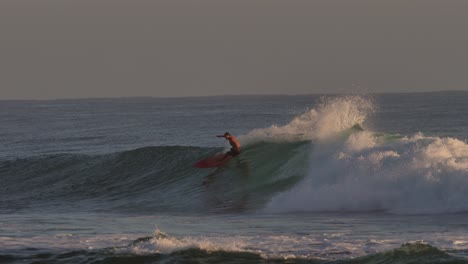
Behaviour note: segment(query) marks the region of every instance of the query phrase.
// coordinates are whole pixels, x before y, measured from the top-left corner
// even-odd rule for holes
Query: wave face
[[[296,184],[305,173],[304,166],[307,142],[298,142],[285,144],[275,143],[263,143],[253,144],[245,148],[242,155],[229,163],[226,167],[218,169],[197,169],[192,166],[197,160],[214,155],[222,150],[218,148],[175,147],[150,147],[104,155],[76,155],[60,154],[5,161],[0,162],[0,177],[4,183],[0,186],[0,209],[4,211],[27,209],[42,209],[51,208],[67,210],[113,210],[137,212],[166,211],[172,212],[227,211],[256,210],[274,194]]]
[[[256,129],[239,137],[243,144],[243,153],[220,169],[197,169],[192,166],[195,162],[221,152],[221,148],[180,147],[182,146],[149,147],[103,155],[58,154],[0,161],[0,177],[3,183],[0,187],[0,210],[7,211],[39,209],[84,210],[144,212],[244,212],[249,211],[273,213],[296,211],[386,211],[396,213],[439,213],[468,211],[468,144],[458,139],[425,136],[421,133],[411,136],[402,136],[365,130],[367,119],[375,110],[372,100],[357,96],[324,99],[318,106],[294,118],[289,124]]]

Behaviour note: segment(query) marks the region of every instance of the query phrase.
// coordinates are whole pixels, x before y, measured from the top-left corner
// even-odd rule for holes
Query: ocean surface
[[[184,98],[133,98],[27,101],[0,101],[0,263],[400,263],[468,263],[468,92],[434,92],[428,93],[354,95],[239,96]],[[227,131],[238,137],[242,144],[242,153],[219,169],[197,169],[192,164],[229,149],[227,141],[214,137]]]

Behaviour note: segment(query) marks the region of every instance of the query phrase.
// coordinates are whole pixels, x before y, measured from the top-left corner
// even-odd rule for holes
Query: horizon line
[[[374,92],[364,93],[354,92],[346,93],[340,92],[318,93],[305,93],[289,94],[283,93],[261,94],[231,94],[209,95],[201,95],[195,96],[191,95],[187,96],[150,96],[152,95],[144,96],[107,96],[85,97],[74,97],[52,98],[40,98],[34,99],[22,98],[18,98],[4,99],[0,98],[0,101],[54,101],[77,100],[89,100],[128,99],[172,99],[195,98],[224,97],[246,97],[250,96],[254,97],[269,96],[316,96],[339,95],[373,95],[396,94],[412,94],[435,93],[441,93],[468,92],[468,90],[430,90],[428,91],[410,91],[406,92],[402,91],[388,92]]]

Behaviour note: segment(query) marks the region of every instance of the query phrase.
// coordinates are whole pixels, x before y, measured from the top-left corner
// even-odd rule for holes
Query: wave
[[[420,134],[409,137],[392,137],[363,131],[351,135],[343,140],[338,140],[331,143],[316,144],[309,162],[309,170],[304,180],[297,186],[286,192],[274,197],[264,210],[270,212],[307,211],[369,211],[378,210],[404,214],[451,213],[468,211],[468,145],[458,139],[450,138],[427,137]]]
[[[468,145],[459,139],[425,136],[421,133],[410,136],[403,136],[366,130],[367,117],[373,113],[375,107],[371,100],[357,96],[324,98],[318,106],[294,118],[289,124],[256,129],[239,137],[243,145],[243,153],[221,168],[204,170],[193,168],[193,164],[197,161],[223,151],[219,148],[186,147],[182,146],[150,147],[103,155],[82,155],[60,154],[19,159],[0,160],[0,211],[9,211],[40,209],[121,211],[144,212],[246,212],[286,213],[293,211],[384,211],[396,213],[451,213],[468,211]]]
[[[246,247],[243,243],[236,240],[226,241],[202,241],[194,239],[178,239],[170,237],[164,234],[158,234],[154,237],[147,237],[136,240],[127,247],[119,248],[114,248],[110,251],[119,254],[151,255],[156,253],[159,256],[165,256],[169,255],[175,258],[170,261],[178,262],[182,262],[190,260],[195,256],[200,257],[200,263],[221,263],[230,262],[243,263],[247,262],[258,263],[263,263],[267,261],[275,263],[330,263],[331,259],[335,263],[447,263],[467,263],[468,261],[464,258],[454,256],[438,248],[423,242],[406,243],[397,248],[373,254],[349,258],[350,251],[343,251],[323,252],[310,255],[296,256],[292,254],[276,254],[278,253],[266,254],[260,250]],[[453,251],[452,253],[464,255],[464,252]]]
[[[358,256],[350,258],[350,252],[345,249],[342,251],[327,251],[304,255],[295,255],[290,253],[268,252],[264,252],[265,249],[251,248],[240,241],[235,239],[213,240],[203,240],[192,238],[187,238],[177,239],[160,232],[156,232],[155,236],[142,238],[136,240],[126,247],[111,249],[115,253],[127,253],[139,255],[159,254],[175,256],[177,261],[181,255],[189,259],[195,255],[197,255],[211,263],[209,260],[215,261],[212,263],[222,263],[232,261],[238,261],[242,263],[249,260],[255,263],[262,263],[266,260],[276,263],[328,263],[332,260],[336,263],[448,263],[467,263],[467,259],[460,257],[456,257],[438,248],[421,241],[410,243],[406,243],[397,248],[377,253]],[[463,256],[465,252],[453,251],[451,252]]]
[[[383,211],[401,214],[452,213],[468,211],[468,145],[460,139],[425,136],[421,133],[410,136],[405,136],[364,130],[367,119],[374,111],[375,107],[372,100],[358,96],[324,98],[317,107],[297,117],[288,124],[282,127],[274,126],[267,128],[254,130],[242,138],[248,142],[252,140],[265,140],[275,142],[288,142],[298,140],[311,140],[314,144],[308,151],[308,159],[304,165],[308,169],[300,183],[283,193],[274,196],[262,211],[269,213],[281,213],[295,211]]]
[[[55,263],[118,263],[246,263],[343,263],[455,263],[468,263],[466,258],[454,256],[459,252],[451,252],[453,255],[423,242],[407,243],[395,249],[353,258],[346,257],[347,252],[331,252],[324,257],[310,256],[296,256],[292,255],[282,256],[269,256],[257,251],[243,248],[241,244],[231,243],[220,244],[200,241],[184,241],[164,236],[140,238],[126,247],[108,248],[95,251],[73,251],[59,254],[55,253],[43,252],[30,255],[0,255],[0,260],[4,263],[36,263],[40,262]],[[28,249],[33,252],[36,249]],[[464,255],[462,251],[459,255]]]
[[[147,147],[134,150],[102,155],[80,155],[60,154],[0,161],[0,177],[3,183],[0,187],[0,210],[4,211],[56,209],[65,210],[85,210],[147,212],[162,211],[172,212],[243,211],[255,210],[268,201],[273,194],[282,191],[298,182],[305,172],[300,169],[305,161],[304,149],[308,142],[298,142],[293,144],[265,143],[252,144],[243,150],[243,154],[230,162],[226,167],[206,170],[194,168],[193,164],[198,160],[214,155],[223,150],[219,148],[179,147]]]

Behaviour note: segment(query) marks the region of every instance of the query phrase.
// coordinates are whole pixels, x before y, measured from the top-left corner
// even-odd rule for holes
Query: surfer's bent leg
[[[241,153],[233,149],[231,149],[231,150],[227,152],[223,158],[220,160],[223,160],[227,158],[229,156],[235,157],[236,156],[240,154]]]

